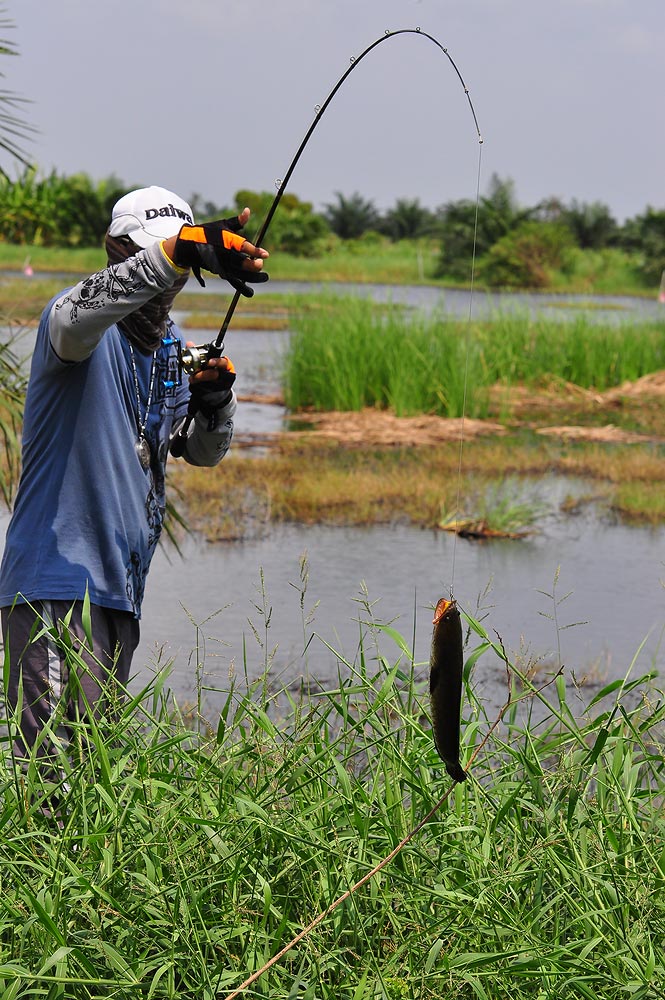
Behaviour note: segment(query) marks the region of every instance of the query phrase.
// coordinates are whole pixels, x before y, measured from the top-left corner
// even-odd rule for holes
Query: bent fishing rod
[[[385,41],[398,35],[413,34],[429,40],[446,56],[454,70],[464,90],[473,119],[479,143],[483,142],[476,114],[468,88],[456,64],[443,44],[432,35],[417,27],[400,29],[393,31],[386,29],[385,33],[365,48],[359,56],[351,58],[349,66],[333,87],[323,104],[316,106],[314,119],[306,133],[283,178],[277,181],[278,188],[276,194],[258,233],[253,241],[255,246],[261,246],[294,171],[315,129],[335,96],[349,75],[370,52]],[[241,295],[240,291],[236,289],[215,341],[195,348],[189,348],[183,351],[181,361],[184,371],[191,374],[206,367],[209,358],[221,356],[224,348],[224,339]]]

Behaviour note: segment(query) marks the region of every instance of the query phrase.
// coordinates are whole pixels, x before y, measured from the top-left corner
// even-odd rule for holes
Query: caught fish
[[[437,603],[434,615],[430,663],[430,699],[434,740],[436,748],[450,777],[459,782],[466,780],[466,774],[461,765],[459,756],[460,746],[460,722],[463,666],[463,641],[460,614],[455,601],[442,598]]]

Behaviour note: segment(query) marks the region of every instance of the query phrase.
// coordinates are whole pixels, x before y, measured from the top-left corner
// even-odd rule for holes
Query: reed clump
[[[393,410],[398,416],[431,413],[447,417],[487,417],[491,408],[491,388],[498,384],[508,387],[521,383],[536,386],[545,377],[599,392],[665,368],[665,323],[657,321],[601,325],[582,313],[565,322],[539,317],[533,319],[526,313],[500,313],[486,321],[469,323],[449,316],[377,312],[371,302],[353,298],[339,299],[323,324],[312,312],[291,314],[292,337],[285,364],[285,399],[289,409],[352,410],[375,406]]]
[[[433,746],[426,708],[426,664],[414,663],[408,643],[392,626],[374,619],[369,602],[360,602],[358,651],[352,660],[328,649],[338,664],[338,681],[324,689],[312,682],[298,694],[277,688],[268,673],[252,684],[231,678],[213,718],[184,717],[166,692],[166,671],[87,732],[74,726],[73,750],[57,752],[61,780],[48,786],[35,759],[24,769],[11,765],[12,720],[5,734],[6,773],[0,806],[0,994],[5,998],[167,998],[212,1000],[226,996],[395,848],[442,797],[449,784]],[[497,1000],[552,997],[655,1000],[662,996],[665,925],[665,764],[661,750],[665,704],[650,675],[610,683],[585,704],[570,679],[555,673],[539,687],[509,664],[478,621],[466,615],[470,639],[466,653],[462,759],[471,776],[454,790],[421,833],[407,843],[388,867],[353,894],[252,985],[246,996],[344,1000],[460,997]],[[481,660],[486,669],[507,672],[512,699],[496,717],[488,711],[474,678]],[[252,675],[249,645],[244,677]]]

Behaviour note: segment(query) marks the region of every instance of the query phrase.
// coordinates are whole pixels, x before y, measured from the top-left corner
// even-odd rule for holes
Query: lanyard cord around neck
[[[137,368],[133,346],[130,342],[129,347],[137,404],[136,416],[137,420],[137,428],[139,440],[145,436],[145,429],[147,425],[154,387],[156,366],[156,356],[153,352],[151,368],[149,388],[144,418],[141,422],[141,399]]]

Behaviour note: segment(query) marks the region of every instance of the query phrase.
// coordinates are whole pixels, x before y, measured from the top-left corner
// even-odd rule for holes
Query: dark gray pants
[[[7,707],[19,721],[13,748],[18,757],[27,757],[38,742],[38,756],[49,756],[52,750],[51,739],[39,740],[46,725],[51,724],[53,737],[59,736],[68,742],[73,722],[85,719],[90,710],[97,719],[108,710],[110,702],[127,685],[132,657],[139,641],[139,623],[131,614],[90,604],[92,646],[87,640],[82,620],[83,602],[44,601],[31,604],[18,604],[0,609],[6,656],[9,652],[9,676],[6,691]]]

